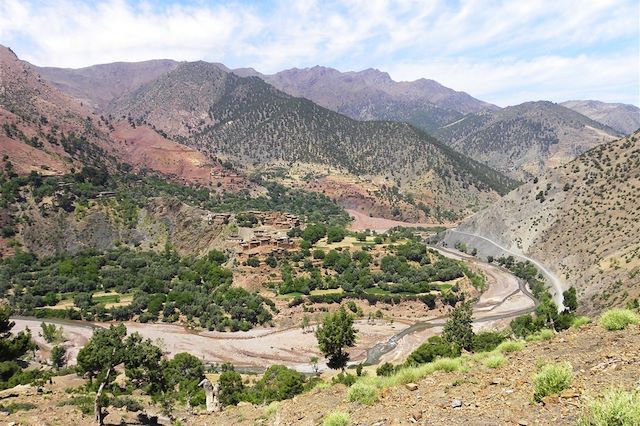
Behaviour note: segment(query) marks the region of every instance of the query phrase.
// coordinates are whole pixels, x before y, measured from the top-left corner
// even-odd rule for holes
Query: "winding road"
[[[447,235],[454,236],[457,234],[487,242],[506,254],[511,255],[522,260],[528,261],[535,265],[538,269],[545,277],[551,285],[553,291],[551,291],[554,301],[560,310],[564,309],[562,293],[566,287],[557,275],[556,275],[541,263],[532,258],[513,251],[486,237],[479,235],[457,230],[455,227],[446,231]]]

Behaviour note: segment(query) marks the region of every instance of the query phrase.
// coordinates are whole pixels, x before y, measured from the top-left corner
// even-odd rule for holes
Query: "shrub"
[[[338,411],[335,411],[330,413],[324,418],[323,422],[323,426],[347,426],[351,424],[349,415],[346,413]]]
[[[561,364],[549,364],[542,366],[540,370],[533,379],[534,391],[534,398],[538,403],[546,396],[558,393],[566,389],[571,385],[573,374],[571,365],[567,363],[563,363]]]
[[[640,319],[637,314],[627,309],[611,309],[603,314],[600,319],[600,325],[606,329],[610,331],[618,330],[622,330],[626,328],[629,324],[638,324],[640,321]]]
[[[264,410],[264,415],[267,419],[268,418],[275,414],[277,411],[279,407],[279,402],[277,401],[272,401]]]
[[[492,332],[481,332],[477,334],[473,338],[473,352],[488,352],[492,351],[501,343],[505,340],[504,334],[499,332]]]
[[[496,350],[499,352],[504,354],[509,353],[521,351],[525,346],[526,345],[522,342],[514,341],[513,340],[509,340],[509,341],[502,342],[501,344],[497,346]]]
[[[458,358],[442,358],[438,359],[432,363],[435,371],[453,372],[461,369],[462,365],[462,361]]]
[[[528,341],[537,341],[548,340],[552,339],[555,335],[554,331],[549,329],[543,329],[533,334],[527,336],[526,339]]]
[[[247,260],[247,265],[251,267],[256,267],[260,266],[260,261],[257,257],[253,256],[250,256]]]
[[[340,373],[332,379],[332,383],[335,384],[339,383],[349,387],[353,385],[356,381],[356,379],[357,379],[355,375],[349,374]]]
[[[605,394],[603,399],[599,400],[587,398],[585,411],[578,424],[581,426],[598,426],[621,425],[640,425],[640,392],[637,391],[627,392],[621,389],[611,389]]]
[[[0,405],[0,411],[4,412],[8,414],[12,414],[19,411],[26,411],[38,408],[37,406],[31,403],[13,402],[7,405]]]
[[[359,402],[365,405],[370,405],[374,403],[378,400],[378,393],[377,388],[373,386],[368,384],[360,383],[356,383],[350,387],[347,393],[347,400],[350,402]]]
[[[575,328],[579,328],[591,322],[590,318],[586,316],[579,316],[575,318],[574,319],[571,326]]]
[[[506,359],[503,355],[499,354],[495,354],[488,357],[483,361],[483,365],[488,368],[497,368],[505,364],[506,363]]]
[[[449,358],[459,356],[460,352],[459,348],[455,345],[447,342],[440,336],[432,336],[408,356],[406,363],[408,365],[416,365],[431,362],[439,357],[447,357]]]
[[[393,364],[386,362],[376,369],[376,375],[386,377],[390,376],[394,374],[396,370]]]
[[[243,399],[256,404],[289,399],[298,394],[302,393],[304,389],[305,379],[304,375],[294,370],[288,368],[282,365],[271,365],[265,372],[260,380],[256,383],[254,387],[246,391]]]

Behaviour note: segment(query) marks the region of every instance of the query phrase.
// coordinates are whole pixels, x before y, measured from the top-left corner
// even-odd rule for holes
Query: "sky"
[[[388,72],[394,80],[433,79],[447,86],[501,106],[542,99],[557,102],[572,99],[594,99],[640,105],[640,0],[354,0],[332,1],[296,0],[232,1],[34,0],[0,0],[0,43],[13,49],[20,58],[37,65],[75,68],[101,63],[167,58],[176,60],[221,62],[231,68],[252,67],[264,73],[272,73],[293,67],[328,66],[344,71],[375,68]]]

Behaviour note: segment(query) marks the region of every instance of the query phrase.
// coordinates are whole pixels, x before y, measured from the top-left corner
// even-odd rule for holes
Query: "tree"
[[[574,312],[576,311],[578,306],[576,290],[575,287],[572,287],[567,290],[563,292],[563,304],[569,311]]]
[[[229,369],[229,370],[222,372],[219,378],[220,390],[219,396],[220,402],[224,405],[236,405],[240,400],[244,387],[241,375],[233,369]]]
[[[50,358],[52,365],[56,368],[60,368],[64,366],[66,362],[66,349],[61,346],[57,345],[52,348]]]
[[[88,342],[78,353],[77,361],[80,371],[88,375],[92,384],[94,377],[100,383],[96,395],[94,402],[95,417],[98,424],[102,426],[105,415],[102,409],[105,401],[104,391],[113,378],[113,373],[116,366],[124,363],[126,376],[132,378],[135,383],[149,383],[153,380],[157,380],[160,373],[160,365],[161,351],[147,339],[143,340],[137,332],[126,338],[127,330],[123,323],[112,325],[107,329],[96,329]]]
[[[345,229],[339,226],[332,226],[327,229],[327,239],[328,243],[338,242],[342,241],[345,237],[346,233]]]
[[[58,329],[54,324],[47,324],[43,322],[41,324],[41,331],[42,329],[41,335],[45,340],[46,342],[51,343],[58,342],[62,340],[63,334],[63,329],[61,325]]]
[[[308,241],[312,244],[314,244],[326,235],[326,227],[322,224],[309,224],[302,233],[302,238],[307,241]]]
[[[204,366],[201,360],[194,356],[188,353],[183,352],[177,354],[170,360],[163,361],[161,369],[167,389],[173,390],[177,386],[179,389],[179,394],[183,396],[190,403],[192,398],[199,390],[198,385],[204,377]],[[171,393],[174,399],[177,395]]]
[[[329,314],[324,317],[322,324],[318,326],[315,334],[318,341],[319,348],[328,361],[327,365],[333,369],[344,369],[349,358],[349,354],[344,351],[345,348],[354,346],[356,341],[356,331],[353,325],[353,316],[347,313],[342,305],[339,310],[332,314]]]
[[[304,315],[302,320],[301,323],[301,328],[303,333],[307,333],[306,332],[307,327],[309,327],[310,321],[307,315]]]
[[[11,330],[15,324],[10,318],[12,311],[8,305],[0,306],[0,382],[8,382],[13,376],[21,372],[22,367],[15,361],[24,355],[29,351],[36,348],[35,344],[31,341],[31,335],[29,331],[22,331],[13,336]],[[6,388],[6,383],[0,383],[1,388]]]
[[[456,345],[459,349],[471,350],[473,346],[473,337],[474,335],[472,327],[472,306],[468,301],[455,307],[451,314],[451,315],[444,325],[442,337],[447,342]]]

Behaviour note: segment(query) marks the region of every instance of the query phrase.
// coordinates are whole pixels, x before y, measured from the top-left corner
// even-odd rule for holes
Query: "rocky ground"
[[[269,425],[317,425],[328,412],[339,410],[349,413],[354,425],[390,425],[411,424],[434,425],[574,425],[581,414],[586,396],[598,396],[611,387],[620,386],[628,390],[640,387],[640,327],[636,326],[620,332],[609,332],[596,325],[589,325],[581,329],[560,333],[551,340],[529,344],[524,350],[508,356],[508,363],[494,370],[475,364],[467,373],[448,373],[438,372],[419,381],[414,391],[404,387],[391,388],[384,392],[379,402],[371,406],[345,402],[346,387],[339,385],[302,395],[293,400],[280,403],[277,411],[267,417],[265,407],[246,405],[232,408],[221,414],[196,416],[189,419],[187,424],[196,425],[262,424]],[[547,397],[543,403],[534,403],[532,379],[540,362],[569,362],[573,368],[574,378],[572,387],[558,396]]]

